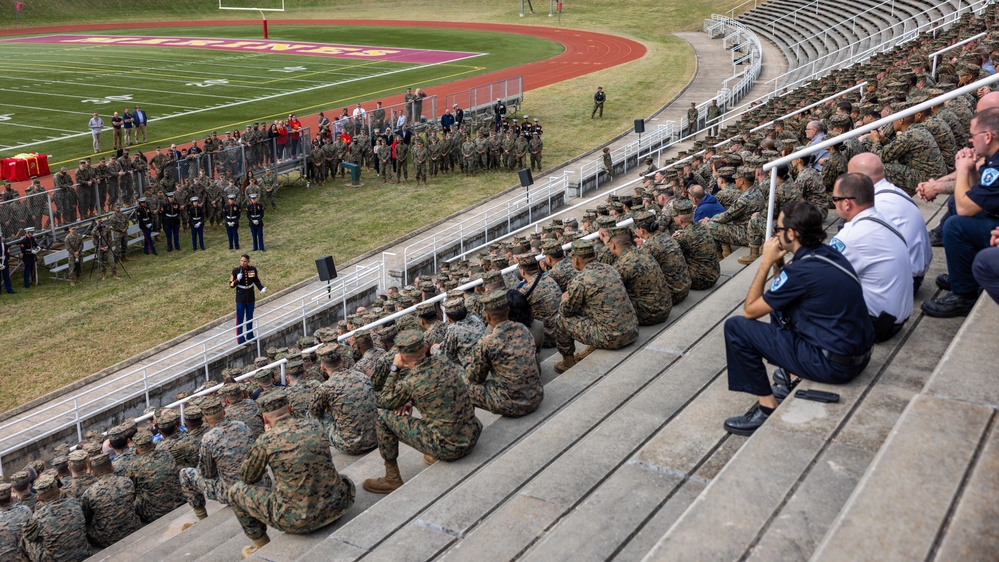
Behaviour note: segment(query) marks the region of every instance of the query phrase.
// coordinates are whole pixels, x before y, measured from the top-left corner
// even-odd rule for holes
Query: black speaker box
[[[316,267],[321,281],[329,281],[338,277],[332,256],[325,256],[327,257],[320,258],[316,260]]]

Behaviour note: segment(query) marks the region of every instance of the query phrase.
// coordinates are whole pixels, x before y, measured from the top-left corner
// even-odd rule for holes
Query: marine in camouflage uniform
[[[896,131],[895,137],[886,144],[879,140],[871,139],[871,151],[879,156],[885,164],[885,174],[888,181],[902,188],[910,195],[914,194],[919,183],[943,175],[946,168],[939,148],[930,132],[924,128],[912,126],[913,121],[911,115],[909,118],[896,120],[894,124]]]
[[[89,455],[84,451],[79,449],[70,453],[68,457],[69,463],[69,467],[73,475],[72,479],[63,483],[62,492],[64,496],[71,497],[79,499],[87,488],[95,481],[94,477],[90,474],[88,466]]]
[[[415,173],[416,185],[420,185],[421,179],[426,186],[427,182],[427,166],[429,158],[429,151],[425,146],[422,138],[417,138],[412,153],[414,163]]]
[[[754,171],[741,171],[742,182],[749,183],[740,197],[726,211],[715,216],[706,223],[717,245],[737,245],[746,246],[749,242],[747,229],[749,220],[753,214],[764,209],[769,197],[755,183]]]
[[[562,292],[566,291],[570,283],[579,273],[572,265],[572,260],[565,256],[560,243],[554,240],[546,241],[542,248],[546,257],[545,261],[548,275],[556,282]]]
[[[133,439],[137,452],[137,457],[125,471],[125,476],[133,483],[135,491],[135,510],[143,523],[149,523],[170,512],[183,502],[178,485],[178,467],[170,453],[163,449],[158,449],[152,442],[152,435],[147,431],[139,431]]]
[[[254,547],[243,548],[244,558],[269,541],[266,532],[267,525],[286,533],[299,534],[308,533],[330,524],[347,512],[354,502],[355,488],[350,479],[340,475],[335,468],[327,442],[318,423],[313,420],[291,417],[286,397],[277,391],[264,396],[261,401],[271,428],[254,443],[241,467],[240,478],[228,491],[228,500],[247,537],[254,541]],[[272,489],[258,485],[265,477],[268,466],[274,478]]]
[[[520,274],[523,279],[517,286],[517,290],[524,294],[529,305],[533,317],[544,324],[544,334],[543,347],[555,347],[555,332],[558,321],[558,313],[562,291],[556,282],[546,274],[541,272],[538,264],[533,255],[517,256]]]
[[[163,438],[159,443],[158,450],[169,454],[175,463],[178,470],[182,468],[192,468],[197,465],[198,457],[198,443],[188,438],[188,434],[180,431],[180,417],[176,410],[166,410],[157,417],[157,425]]]
[[[300,363],[300,367],[293,372],[286,368],[286,378],[289,384],[282,389],[289,402],[293,416],[300,418],[311,418],[310,408],[316,392],[322,384],[316,380],[308,378]]]
[[[56,477],[49,475],[42,475],[35,483],[44,499],[36,512],[24,523],[22,547],[30,562],[78,562],[90,557],[91,549],[87,539],[85,516],[79,500],[61,494],[57,486]]]
[[[75,208],[70,211],[69,202],[71,196],[69,192],[73,185],[73,178],[70,176],[65,167],[62,167],[58,173],[54,175],[54,197],[56,205],[56,218],[59,224],[74,222],[76,217]]]
[[[785,205],[790,202],[802,200],[803,198],[800,188],[800,184],[796,181],[792,181],[788,178],[779,178],[775,190],[775,215],[779,214],[779,210]],[[767,208],[753,215],[750,220],[748,230],[749,242],[750,246],[762,246],[765,236],[767,213]],[[829,160],[823,168],[823,174],[828,167]],[[740,257],[740,263],[745,263]],[[844,168],[843,173],[847,170]]]
[[[264,429],[264,425],[261,413],[258,405],[251,399],[246,396],[241,386],[237,384],[232,384],[224,386],[221,393],[227,404],[226,409],[226,415],[229,419],[242,422],[251,430],[254,439],[263,433]]]
[[[399,334],[396,340],[397,355],[383,384],[375,386],[380,410],[377,425],[378,446],[380,454],[385,461],[386,473],[382,478],[365,480],[363,487],[372,493],[388,493],[402,485],[397,462],[400,441],[436,459],[456,460],[469,454],[477,443],[482,427],[476,416],[460,367],[440,355],[427,356],[422,334],[412,329]],[[418,410],[422,417],[416,418],[407,414],[409,406]]]
[[[635,218],[636,229],[642,229],[647,236],[642,243],[640,249],[653,257],[660,267],[669,289],[673,305],[677,304],[688,296],[691,285],[691,281],[684,255],[678,244],[669,233],[660,230],[658,225],[653,222],[655,215],[646,211],[638,214]]]
[[[226,503],[228,496],[228,490],[240,477],[240,468],[254,441],[252,433],[246,425],[238,421],[227,419],[223,415],[222,419],[209,429],[202,439],[198,467],[181,469],[180,474],[181,490],[185,500],[191,505],[200,520],[208,516],[205,510],[206,498]],[[222,404],[216,398],[210,397],[202,400],[201,408],[210,426],[214,417],[223,414]]]
[[[345,366],[340,348],[331,344],[327,344],[317,352],[322,361],[323,369],[329,377],[315,392],[309,409],[313,417],[321,421],[328,412],[330,416],[328,427],[329,442],[336,448],[348,454],[357,455],[374,449],[378,445],[375,430],[377,412],[375,396],[371,379],[366,374]]]
[[[691,290],[707,290],[714,286],[720,276],[720,269],[717,251],[714,240],[706,223],[692,223],[693,209],[692,205],[687,212],[680,214],[681,228],[676,231],[673,236],[683,253],[691,281]]]
[[[11,483],[0,483],[0,560],[14,562],[22,561],[20,543],[24,526],[32,516],[32,510],[24,505],[12,503]]]
[[[803,199],[812,203],[819,210],[824,220],[828,214],[829,208],[832,202],[831,197],[831,191],[827,191],[819,172],[806,164],[800,158],[794,162],[799,166],[795,180],[793,189],[799,193]],[[764,201],[764,208],[760,210],[761,214],[767,210],[766,205],[768,197]]]
[[[480,318],[466,309],[463,297],[445,299],[444,306],[445,312],[448,316],[447,330],[444,339],[439,348],[440,353],[466,371],[471,362],[475,346],[482,337],[485,331],[485,325]],[[463,314],[465,316],[459,320],[454,320]]]
[[[608,349],[618,349],[634,342],[638,335],[638,319],[631,301],[618,273],[613,267],[596,261],[592,241],[576,240],[572,245],[573,260],[581,265],[580,274],[571,282],[561,303],[558,327],[556,334],[556,346],[563,357],[563,363],[556,365],[557,372],[563,372],[575,363],[574,354],[575,341],[579,341],[593,348]]]
[[[111,462],[105,453],[91,458],[91,470],[97,479],[82,495],[80,501],[86,521],[86,535],[91,544],[103,548],[107,547],[142,527],[135,510],[135,489],[133,483],[127,478],[115,475],[111,470]]]
[[[505,291],[494,291],[484,296],[483,303],[492,331],[479,340],[474,349],[471,363],[465,372],[468,383],[468,392],[473,405],[491,412],[510,417],[519,417],[535,411],[543,401],[544,391],[538,366],[534,339],[527,327],[520,323],[508,320],[509,307]]]
[[[955,154],[959,148],[956,140],[950,128],[943,119],[934,115],[928,111],[917,113],[917,126],[924,128],[932,135],[941,153],[942,160],[947,172],[949,173],[954,171]]]
[[[672,307],[672,298],[661,267],[652,255],[635,247],[630,227],[615,227],[609,231],[612,250],[618,257],[614,265],[619,275],[637,315],[639,326],[660,324],[668,318]]]
[[[446,333],[446,325],[438,319],[436,305],[433,303],[421,303],[417,306],[416,313],[424,332],[424,340],[427,346],[431,347],[442,342]]]

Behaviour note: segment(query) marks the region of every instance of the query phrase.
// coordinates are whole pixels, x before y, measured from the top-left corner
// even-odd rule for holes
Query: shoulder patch
[[[828,245],[842,253],[845,250],[846,246],[839,238],[833,237]]]
[[[788,279],[786,271],[782,271],[778,276],[773,282],[770,289],[771,292],[775,292],[781,287],[785,284]]]
[[[996,181],[999,177],[999,171],[994,168],[986,168],[983,172],[981,176],[981,184],[987,186],[992,186]]]

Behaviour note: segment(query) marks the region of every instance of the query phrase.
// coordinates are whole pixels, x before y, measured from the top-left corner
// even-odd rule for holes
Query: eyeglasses
[[[987,134],[991,132],[992,131],[979,131],[981,132],[974,133],[970,133],[970,137],[973,138],[973,137],[978,135]]]
[[[856,198],[857,197],[843,196],[834,196],[833,195],[832,200],[834,203],[839,202],[845,200],[855,200]]]
[[[790,230],[790,227],[782,226],[773,226],[773,231],[775,234],[784,231]]]

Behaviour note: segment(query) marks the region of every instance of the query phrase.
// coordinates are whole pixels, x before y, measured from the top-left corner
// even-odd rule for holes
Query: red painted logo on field
[[[435,64],[451,62],[480,55],[480,53],[349,45],[285,41],[193,38],[178,37],[79,35],[50,35],[7,39],[2,41],[25,43],[72,44],[168,47],[173,48],[188,48],[302,55],[351,59],[388,61],[418,64]]]

